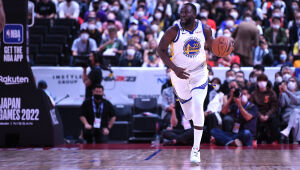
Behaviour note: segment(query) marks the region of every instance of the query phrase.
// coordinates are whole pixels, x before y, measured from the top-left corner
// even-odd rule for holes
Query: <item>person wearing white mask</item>
[[[268,43],[268,45],[286,45],[288,39],[287,38],[285,29],[280,27],[281,19],[277,17],[273,17],[272,20],[272,26],[266,29],[264,33],[264,37],[265,37]]]
[[[256,105],[249,101],[250,95],[247,89],[242,89],[238,96],[231,96],[226,106],[222,110],[222,114],[227,115],[232,115],[234,121],[234,125],[230,132],[225,132],[219,128],[215,128],[211,130],[211,135],[215,138],[216,144],[226,146],[252,146],[253,138],[256,134],[256,123],[258,115],[258,110]]]
[[[279,61],[275,61],[273,65],[273,66],[280,67],[283,65],[289,66],[292,67],[293,65],[288,59],[287,54],[285,50],[280,50]]]
[[[212,19],[209,18],[209,9],[208,7],[203,5],[202,7],[201,5],[200,14],[200,18],[204,25],[205,23],[210,26],[213,32],[213,36],[215,34],[217,26],[216,28],[216,22]]]
[[[120,58],[119,66],[124,67],[138,67],[142,65],[142,62],[143,60],[141,52],[137,51],[135,48],[134,44],[130,44],[132,43],[128,44],[127,50],[124,50]]]
[[[226,95],[229,95],[230,91],[229,87],[229,83],[233,80],[235,80],[236,76],[235,72],[233,70],[230,70],[226,71],[226,78],[224,82],[221,87],[222,92]]]
[[[225,26],[223,28],[221,27],[217,32],[217,36],[223,35],[225,29],[229,29],[232,33],[234,31],[236,26],[235,25],[235,21],[233,17],[229,15],[226,19],[226,20],[221,23]]]
[[[292,133],[293,139],[293,143],[297,144],[300,140],[300,92],[298,87],[297,79],[293,77],[289,79],[287,83],[282,83],[279,87],[280,92],[279,99],[279,104],[282,109],[282,110],[281,114],[284,125],[288,125],[285,129],[281,131],[281,134],[288,138],[291,131],[293,129]]]
[[[125,31],[124,37],[124,41],[125,45],[131,40],[132,40],[133,35],[138,35],[140,40],[142,40],[146,37],[145,36],[144,32],[138,29],[138,23],[140,23],[136,20],[135,19],[131,20],[129,27],[129,29],[126,33]]]
[[[157,42],[158,43],[159,43],[161,39],[164,34],[164,30],[163,32],[159,27],[158,23],[154,22],[152,22],[150,28],[153,33],[154,37],[154,38]]]
[[[283,79],[283,81],[287,82],[289,79],[290,78],[292,77],[292,71],[290,67],[288,66],[284,66],[286,65],[282,66],[280,71],[282,75]]]
[[[268,77],[264,74],[260,74],[257,78],[257,88],[251,95],[251,100],[258,108],[258,125],[257,142],[260,143],[272,143],[276,141],[278,142],[280,139],[280,135],[278,127],[280,126],[279,123],[279,119],[277,115],[278,111],[278,102],[276,93],[270,88],[270,83],[268,86]]]
[[[98,51],[96,41],[92,38],[90,38],[90,36],[87,30],[81,30],[79,37],[73,41],[72,48],[71,47],[72,53],[72,55],[70,59],[70,65],[71,65],[75,64],[73,63],[74,57],[79,56],[86,56],[88,57],[90,53],[94,51]]]
[[[230,9],[229,13],[230,19],[231,21],[232,19],[233,23],[230,21],[231,22],[226,21],[229,19],[227,19],[221,23],[221,26],[220,26],[223,31],[226,28],[231,28],[231,24],[232,25],[239,25],[241,22],[242,21],[237,18],[239,18],[239,14],[237,9],[235,8],[231,8],[233,9]],[[228,27],[229,25],[230,27]],[[232,29],[231,31],[233,31]]]
[[[137,9],[137,10],[134,15],[135,16],[131,16],[130,18],[131,22],[133,20],[138,20],[139,31],[140,30],[142,31],[145,32],[147,27],[150,23],[148,17],[149,14],[146,12],[145,11],[144,6],[139,6]]]
[[[273,89],[276,93],[277,96],[279,96],[279,87],[283,81],[282,75],[281,72],[277,72],[276,74],[275,72],[275,80],[273,85]]]

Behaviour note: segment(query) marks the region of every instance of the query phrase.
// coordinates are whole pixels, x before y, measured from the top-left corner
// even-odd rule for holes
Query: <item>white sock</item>
[[[193,148],[199,150],[200,150],[200,144],[203,132],[203,130],[200,130],[194,129],[194,141]]]

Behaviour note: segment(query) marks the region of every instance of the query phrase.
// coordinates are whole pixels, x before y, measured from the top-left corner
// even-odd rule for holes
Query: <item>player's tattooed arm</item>
[[[157,55],[160,56],[165,65],[174,71],[177,76],[178,77],[182,79],[187,79],[189,76],[190,75],[186,72],[184,71],[187,69],[183,68],[177,67],[170,59],[168,52],[168,48],[170,44],[174,41],[178,33],[178,29],[176,26],[172,26],[167,30],[161,40],[157,49]]]
[[[1,33],[3,29],[6,21],[5,18],[4,8],[3,5],[2,0],[0,0],[0,31]]]
[[[205,34],[206,40],[206,46],[209,50],[213,49],[210,47],[212,47],[212,43],[214,39],[213,39],[212,35],[212,31],[210,27],[211,26],[209,26],[205,24],[204,27]]]

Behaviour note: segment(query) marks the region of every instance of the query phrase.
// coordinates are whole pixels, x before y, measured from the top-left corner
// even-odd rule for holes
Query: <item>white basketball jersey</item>
[[[205,43],[205,34],[203,25],[201,21],[197,20],[196,21],[197,23],[195,28],[192,32],[188,30],[185,30],[181,25],[181,21],[179,20],[176,25],[178,28],[178,32],[177,36],[174,41],[170,44],[171,46],[171,53],[172,57],[171,59],[174,64],[179,67],[186,68],[189,70],[193,70],[199,66],[206,62],[206,54],[204,49]]]

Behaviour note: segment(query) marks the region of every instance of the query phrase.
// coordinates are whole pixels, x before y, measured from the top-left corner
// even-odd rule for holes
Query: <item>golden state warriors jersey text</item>
[[[204,30],[203,25],[200,20],[196,20],[197,25],[193,31],[186,30],[181,26],[181,22],[179,21],[176,25],[178,28],[178,32],[177,36],[171,45],[171,50],[172,60],[176,66],[182,67],[183,68],[187,68],[190,70],[192,70],[197,67],[201,64],[206,61],[206,56],[204,48],[205,42],[205,34]]]

